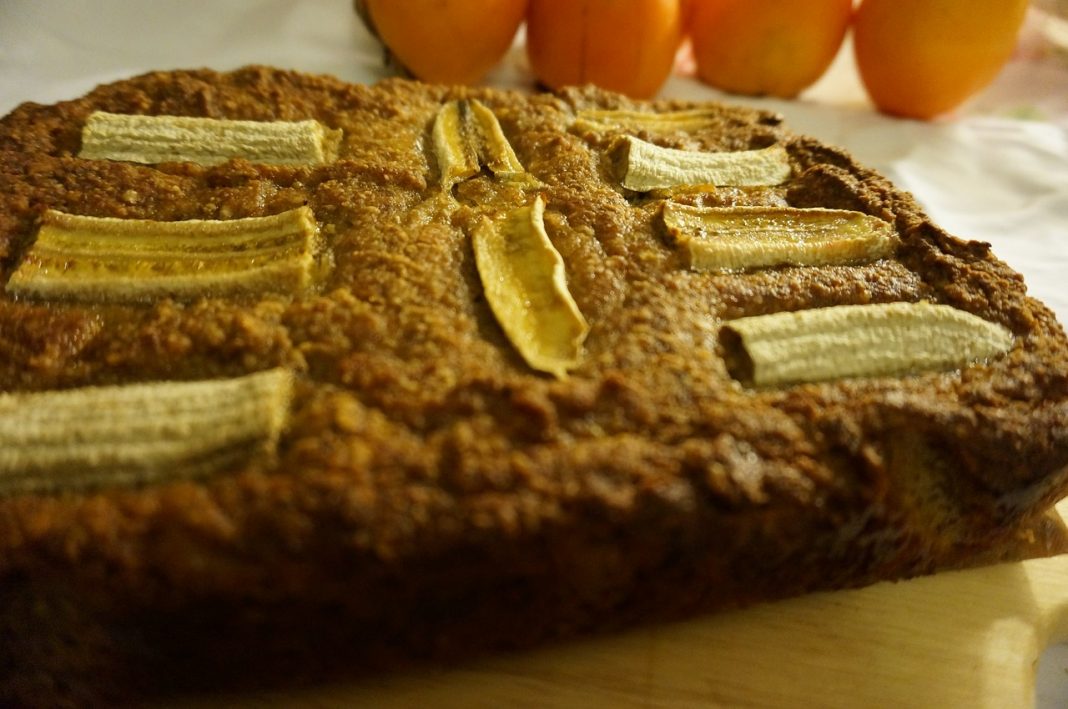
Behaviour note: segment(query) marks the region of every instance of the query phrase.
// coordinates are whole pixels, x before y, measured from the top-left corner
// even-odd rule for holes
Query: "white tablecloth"
[[[1032,293],[1054,308],[1063,324],[1068,318],[1068,176],[1068,59],[1043,44],[1038,32],[1043,18],[1032,12],[1021,49],[993,86],[952,116],[928,123],[889,118],[872,111],[862,92],[846,46],[829,73],[799,101],[748,100],[782,112],[795,129],[850,149],[860,160],[880,170],[915,195],[937,222],[959,236],[992,242],[996,254],[1025,275]],[[371,82],[384,75],[379,50],[352,13],[350,0],[94,0],[0,0],[0,115],[26,100],[47,103],[79,96],[98,84],[154,69],[208,67],[225,70],[252,62],[336,75],[347,81]],[[1068,706],[1067,646],[1058,646],[1047,657],[1049,666],[1040,683],[1040,704],[1050,707]],[[531,86],[520,40],[488,81],[501,86]],[[725,97],[689,78],[675,77],[663,88],[663,96],[706,99]]]

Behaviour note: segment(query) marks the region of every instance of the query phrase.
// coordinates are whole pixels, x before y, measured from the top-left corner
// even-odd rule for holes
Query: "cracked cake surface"
[[[803,593],[910,576],[998,557],[1068,489],[1068,341],[1049,310],[1027,296],[1022,279],[980,244],[944,234],[905,194],[840,150],[790,132],[775,114],[719,105],[633,101],[591,88],[529,94],[388,80],[371,87],[259,66],[231,72],[161,71],[100,87],[85,97],[51,106],[24,104],[0,121],[0,370],[0,396],[24,397],[0,414],[16,448],[35,394],[163,382],[233,380],[267,370],[287,371],[286,419],[277,437],[206,471],[123,480],[80,486],[65,482],[88,458],[47,469],[48,485],[28,491],[0,484],[0,630],[7,637],[0,690],[16,697],[182,689],[284,668],[288,678],[317,674],[327,654],[348,670],[504,648]],[[101,219],[229,222],[302,210],[315,216],[315,264],[298,286],[164,294],[150,288],[126,299],[13,291],[12,278],[32,257],[48,211]],[[1003,352],[934,370],[759,387],[736,375],[740,344],[724,325],[742,318],[831,307],[923,302],[951,307],[999,327],[1009,336]],[[335,159],[318,164],[272,165],[236,156],[217,164],[177,161],[149,164],[80,156],[83,126],[96,111],[254,121],[315,121],[340,135]],[[866,258],[702,270],[664,225],[666,204],[682,209],[846,210],[873,217],[893,232]],[[494,305],[471,240],[491,223],[508,236],[507,217],[540,201],[547,248],[558,255],[567,294],[587,326],[567,366],[551,374],[532,366]],[[681,186],[634,191],[623,187],[628,141],[697,153],[738,153],[782,146],[786,177],[773,184]],[[451,144],[434,136],[440,114],[459,127]],[[50,268],[81,273],[76,252]],[[643,120],[686,110],[687,121]],[[443,170],[450,149],[465,159]],[[64,688],[41,677],[70,677]]]

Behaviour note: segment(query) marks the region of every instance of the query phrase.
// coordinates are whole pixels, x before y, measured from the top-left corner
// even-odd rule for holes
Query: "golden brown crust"
[[[58,389],[88,384],[231,376],[283,365],[298,372],[294,411],[275,460],[203,481],[52,496],[28,495],[0,499],[0,578],[20,580],[6,592],[6,623],[18,625],[26,587],[83,610],[71,624],[100,624],[104,646],[124,633],[147,645],[181,627],[202,628],[223,622],[244,640],[300,630],[285,613],[312,627],[331,626],[337,643],[366,658],[387,646],[417,655],[527,643],[581,631],[951,567],[1011,539],[1064,492],[1068,483],[1068,342],[1049,311],[1026,296],[1022,281],[982,244],[958,241],[931,224],[912,200],[845,153],[785,131],[774,114],[724,107],[704,132],[639,136],[674,148],[745,149],[785,142],[797,176],[781,188],[720,190],[702,200],[855,209],[892,221],[902,240],[895,257],[866,265],[775,269],[730,275],[690,272],[657,229],[657,200],[626,194],[611,177],[613,136],[571,128],[575,109],[636,105],[592,88],[529,96],[486,89],[451,89],[393,80],[371,87],[253,66],[236,72],[159,72],[98,88],[85,98],[52,106],[23,105],[0,121],[0,280],[7,282],[46,208],[100,217],[231,219],[312,206],[336,265],[319,292],[304,296],[100,306],[0,300],[0,390]],[[484,175],[457,186],[455,208],[440,193],[428,135],[433,116],[444,100],[474,95],[495,111],[521,163],[542,183],[548,235],[566,263],[569,290],[591,326],[583,362],[562,382],[534,373],[511,349],[482,296],[468,237],[481,205],[518,206],[529,192]],[[753,391],[729,377],[717,331],[724,319],[799,308],[921,299],[950,304],[1011,328],[1018,345],[1005,358],[962,371]],[[212,168],[189,164],[139,165],[78,159],[79,130],[91,110],[266,120],[314,118],[345,133],[337,162],[316,168],[266,166],[235,160]],[[203,642],[191,629],[176,646]]]

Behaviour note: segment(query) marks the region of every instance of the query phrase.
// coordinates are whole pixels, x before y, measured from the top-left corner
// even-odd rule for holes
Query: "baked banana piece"
[[[506,137],[494,113],[477,99],[466,99],[447,102],[437,113],[432,130],[432,139],[443,189],[448,190],[455,184],[478,175],[484,166],[496,175],[503,176],[519,174],[525,172]]]
[[[119,114],[97,111],[89,116],[83,129],[80,157],[88,159],[111,160],[151,164],[170,162],[190,162],[206,165],[220,164],[234,158],[242,158],[251,162],[280,165],[319,165],[333,162],[337,157],[342,131],[329,129],[316,120],[288,121],[256,121],[170,116],[150,116]]]
[[[539,195],[531,206],[519,208],[495,217],[485,217],[471,235],[478,270],[489,305],[508,338],[530,367],[562,378],[579,363],[582,348],[589,326],[568,290],[563,260],[547,236],[543,221],[544,203]]]
[[[950,306],[941,304],[896,302],[887,304],[838,306],[747,317],[729,321],[723,328],[728,368],[736,379],[758,386],[771,386],[831,380],[851,377],[897,376],[962,367],[1003,354],[1013,347],[1014,337],[1007,328]]]
[[[732,271],[782,265],[815,266],[870,261],[891,255],[898,241],[893,225],[860,212],[836,209],[752,206],[720,207],[701,207],[668,202],[663,207],[662,216],[665,227],[675,243],[686,251],[693,269],[708,271]]]
[[[45,215],[36,239],[7,283],[6,290],[13,295],[81,301],[136,302],[161,297],[187,298],[269,292],[288,293],[304,290],[312,284],[317,267],[318,229],[311,208],[302,207],[270,216],[227,220],[164,221],[88,217],[49,210]]]
[[[258,454],[273,449],[287,419],[292,389],[292,374],[281,368],[230,379],[175,382],[160,382],[29,393],[0,393],[0,494],[36,491],[53,491],[148,483],[207,475],[237,466]]]
[[[719,186],[769,186],[781,184],[791,176],[792,169],[786,149],[778,144],[755,150],[712,152],[690,151],[662,147],[632,136],[626,136],[624,146],[622,187],[640,193],[683,185],[708,184]]]

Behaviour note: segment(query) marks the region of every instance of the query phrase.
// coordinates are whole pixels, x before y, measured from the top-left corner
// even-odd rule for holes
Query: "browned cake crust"
[[[689,199],[709,204],[783,204],[854,209],[892,221],[902,241],[894,256],[870,263],[719,274],[690,271],[656,225],[660,201],[624,193],[613,173],[613,136],[572,126],[578,108],[634,106],[619,96],[591,89],[532,95],[388,81],[372,88],[263,67],[223,74],[205,71],[154,73],[99,88],[84,98],[51,106],[25,104],[0,121],[0,278],[5,283],[32,242],[45,209],[92,216],[167,220],[240,218],[311,206],[334,264],[313,293],[99,305],[0,296],[0,391],[55,390],[86,385],[229,377],[281,366],[296,372],[294,404],[276,453],[202,481],[0,496],[0,696],[14,702],[87,702],[260,678],[286,682],[343,669],[364,671],[403,660],[503,648],[806,592],[921,574],[997,553],[1064,493],[1068,484],[1068,342],[1049,310],[1026,296],[1022,280],[980,243],[959,241],[931,224],[912,199],[840,150],[788,133],[771,113],[715,106],[715,120],[700,132],[641,135],[662,145],[711,151],[786,145],[795,176],[782,187],[721,189]],[[511,346],[485,302],[469,239],[481,208],[525,205],[532,192],[485,174],[457,185],[452,207],[441,193],[429,128],[444,100],[476,96],[495,112],[522,165],[541,182],[548,235],[564,260],[569,290],[591,327],[580,364],[562,381],[531,370]],[[925,300],[954,306],[1010,328],[1016,339],[1010,353],[962,371],[753,389],[728,376],[718,329],[728,318],[825,306]],[[93,110],[265,120],[313,118],[344,133],[337,162],[317,167],[264,166],[237,159],[210,168],[182,162],[154,166],[78,158],[83,123]]]

